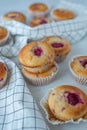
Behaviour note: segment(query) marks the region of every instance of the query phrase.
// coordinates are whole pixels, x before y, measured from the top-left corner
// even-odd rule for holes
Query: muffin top
[[[47,5],[43,3],[35,3],[33,4],[28,7],[29,11],[35,13],[39,13],[47,11],[48,9]]]
[[[74,12],[66,9],[54,9],[52,13],[52,17],[53,16],[55,20],[64,20],[73,19],[75,16],[75,14],[73,13]]]
[[[63,55],[69,53],[70,49],[70,45],[67,40],[64,39],[60,37],[56,36],[52,36],[45,38],[44,41],[45,42],[49,44],[53,47],[54,50],[56,55]]]
[[[32,73],[28,71],[24,68],[22,68],[22,70],[23,74],[27,77],[36,78],[44,78],[50,76],[51,76],[55,73],[56,75],[57,71],[57,68],[55,64],[51,67],[51,68],[44,72],[40,73]]]
[[[87,56],[78,56],[76,57],[71,61],[70,66],[74,73],[75,73],[80,76],[87,78]]]
[[[0,81],[1,81],[6,77],[7,71],[6,66],[1,60],[0,63]]]
[[[64,121],[72,119],[74,120],[78,119],[84,115],[87,111],[87,95],[80,89],[76,87],[69,85],[61,85],[63,86],[59,86],[55,88],[52,90],[51,91],[49,94],[48,99],[48,104],[50,109],[52,113],[56,118],[61,120]]]
[[[3,40],[7,35],[7,29],[3,28],[5,27],[0,26],[0,40]]]
[[[35,41],[32,42],[24,46],[20,51],[18,57],[21,64],[25,66],[34,67],[40,66],[50,63],[54,61],[54,57],[55,57],[54,51],[52,47],[50,45],[43,42]]]
[[[51,20],[45,17],[35,18],[37,17],[33,18],[29,23],[29,26],[34,27],[39,25],[46,24],[51,22]]]
[[[3,16],[3,20],[7,21],[12,20],[18,21],[21,22],[25,22],[26,20],[26,19],[25,15],[19,12],[9,12],[7,13]]]

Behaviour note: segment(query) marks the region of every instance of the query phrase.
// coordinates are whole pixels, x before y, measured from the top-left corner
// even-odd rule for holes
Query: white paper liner
[[[76,74],[71,67],[71,63],[73,62],[74,58],[81,56],[86,56],[84,55],[77,55],[73,57],[72,57],[70,61],[69,62],[69,68],[72,75],[74,79],[78,82],[82,84],[87,85],[87,78],[83,77],[81,77],[81,76]]]
[[[7,67],[2,59],[1,61],[0,59],[0,62],[4,63],[4,65],[6,68],[6,74],[2,81],[0,81],[0,89],[3,88],[6,82],[7,78]]]
[[[36,13],[29,10],[28,11],[31,17],[39,17],[37,18],[45,16],[49,13],[49,9],[43,12],[36,12]]]
[[[65,122],[58,120],[53,121],[49,119],[49,114],[46,108],[45,107],[46,102],[47,102],[50,91],[48,92],[47,93],[40,101],[40,105],[44,112],[46,116],[47,121],[51,124],[53,125],[64,124],[71,123],[75,124],[79,124],[81,121],[86,122],[87,122],[87,120],[82,118],[77,119],[79,120],[74,121],[73,119],[71,120],[65,121]],[[51,89],[52,90],[55,88]]]
[[[58,63],[64,61],[64,60],[68,54],[64,55],[55,56],[55,61]]]
[[[56,72],[53,72],[52,75],[44,78],[32,78],[28,76],[23,73],[25,77],[29,79],[29,80],[33,85],[37,86],[37,87],[41,85],[45,85],[49,83],[50,82],[52,82],[55,78],[59,70],[58,65],[55,61],[56,70],[57,68]]]
[[[8,39],[10,35],[9,31],[7,29],[7,34],[5,38],[1,40],[0,41],[0,47],[6,44]]]

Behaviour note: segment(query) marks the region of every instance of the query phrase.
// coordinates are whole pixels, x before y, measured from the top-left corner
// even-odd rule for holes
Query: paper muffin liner
[[[0,89],[3,88],[6,82],[7,78],[7,68],[5,64],[4,65],[6,68],[6,74],[2,81],[0,81]],[[4,63],[1,59],[0,62]]]
[[[9,31],[7,29],[7,35],[4,39],[0,40],[0,46],[1,46],[5,45],[10,35]]]
[[[49,8],[47,11],[43,12],[36,12],[36,13],[29,10],[28,11],[31,17],[39,17],[37,18],[42,17],[43,17],[47,15],[49,12]]]
[[[72,75],[74,79],[78,82],[82,84],[87,85],[87,78],[80,76],[82,75],[77,75],[73,70],[71,67],[71,63],[73,62],[74,58],[81,56],[84,56],[82,55],[76,55],[78,56],[74,56],[73,59],[72,57],[69,63],[69,68]]]
[[[55,56],[55,61],[58,63],[64,61],[65,57],[66,59],[67,54],[65,55],[63,55]]]
[[[43,110],[45,115],[48,122],[53,125],[64,124],[71,123],[75,124],[79,124],[81,121],[86,122],[87,122],[87,118],[84,118],[84,115],[83,118],[79,118],[79,119],[74,121],[73,119],[66,121],[62,121],[57,119],[53,120],[52,121],[49,117],[49,113],[45,106],[45,105],[47,102],[50,91],[48,92],[47,93],[40,101],[40,105],[42,109]],[[51,89],[52,90],[55,88]]]
[[[54,9],[53,8],[50,14],[51,17],[53,21],[57,22],[58,20],[55,19],[53,13]]]
[[[55,71],[57,72],[53,72],[52,75],[42,78],[32,78],[28,76],[23,73],[26,78],[30,80],[28,81],[32,82],[30,83],[38,87],[39,86],[48,84],[48,83],[53,81],[55,78],[57,74],[59,69],[57,63],[55,61],[55,66],[57,70]]]

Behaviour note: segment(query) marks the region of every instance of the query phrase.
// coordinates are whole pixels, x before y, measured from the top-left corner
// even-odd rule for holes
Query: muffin
[[[66,20],[73,19],[75,16],[74,12],[66,9],[54,9],[52,12],[52,16],[54,20],[59,21]]]
[[[70,68],[70,70],[73,76],[76,80],[77,81],[83,84],[87,85],[87,56],[77,56],[73,58],[72,58],[69,64]]]
[[[79,120],[79,118],[82,118],[85,114],[87,111],[87,95],[80,89],[76,87],[69,85],[61,85],[63,86],[59,86],[50,91],[49,95],[48,96],[47,104],[48,104],[50,110],[50,114],[54,116],[55,118],[53,119],[63,122],[71,120],[75,120],[73,121]]]
[[[29,22],[29,26],[32,27],[37,27],[35,26],[46,24],[51,22],[51,20],[45,17],[41,17],[39,18],[34,18]]]
[[[40,17],[45,16],[48,12],[48,6],[46,4],[42,3],[33,3],[35,4],[31,4],[28,8],[28,10],[31,16],[38,17]]]
[[[7,68],[5,64],[1,61],[0,62],[0,88],[1,88],[5,85],[7,77]]]
[[[54,79],[55,72],[56,74],[58,69],[57,66],[54,62],[54,56],[55,56],[53,48],[48,44],[45,43],[41,41],[40,43],[39,41],[37,42],[38,41],[34,42],[36,41],[32,42],[28,44],[21,49],[19,53],[18,58],[21,64],[23,65],[22,70],[23,73],[29,80],[30,81],[34,84],[37,85],[42,85],[46,83],[46,82],[48,83],[53,77]]]
[[[56,36],[51,36],[46,38],[45,37],[44,42],[50,44],[54,50],[55,52],[55,60],[56,62],[60,62],[64,60],[70,51],[70,45],[68,41],[60,37]]]
[[[9,33],[6,28],[5,28],[1,26],[0,27],[0,46],[1,46],[7,43],[5,42],[8,40],[9,34]]]
[[[23,14],[19,12],[10,12],[6,13],[3,17],[3,20],[5,21],[16,20],[14,21],[22,22],[22,23],[26,22],[26,16]]]

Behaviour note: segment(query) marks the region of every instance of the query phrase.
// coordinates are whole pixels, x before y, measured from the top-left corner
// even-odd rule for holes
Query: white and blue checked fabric
[[[20,71],[14,63],[8,59],[0,56],[0,60],[3,60],[7,67],[8,73],[6,85],[5,84],[4,88],[0,89],[0,130],[49,130],[49,129],[46,124],[36,104],[34,99],[33,99],[32,95],[29,90],[22,76]]]

